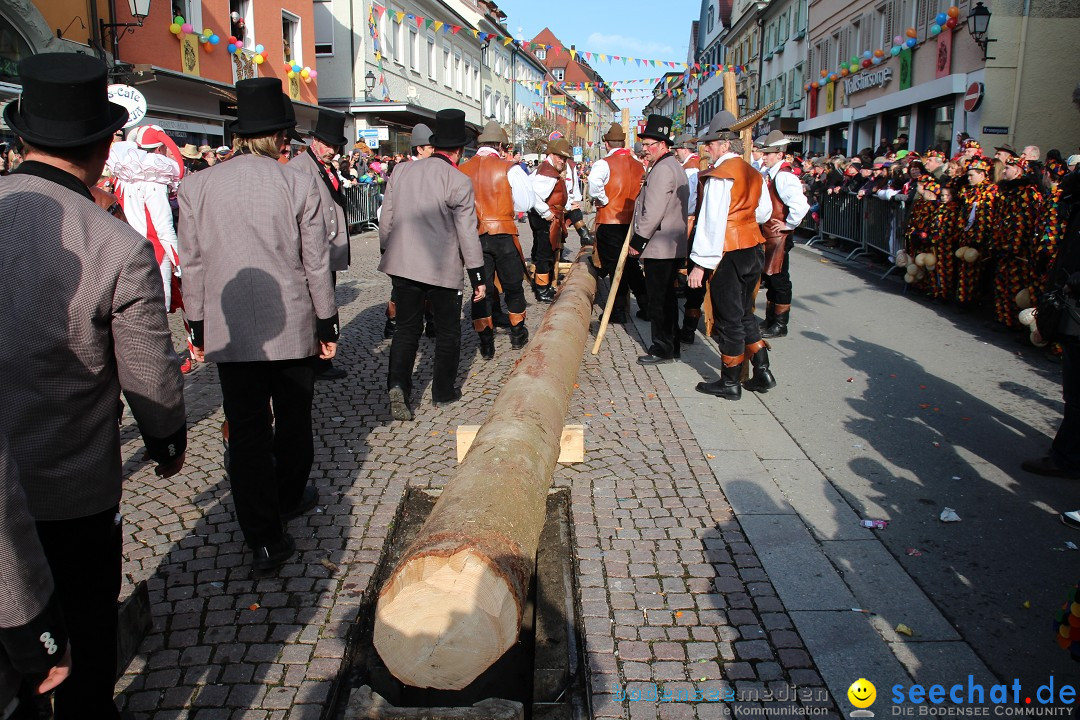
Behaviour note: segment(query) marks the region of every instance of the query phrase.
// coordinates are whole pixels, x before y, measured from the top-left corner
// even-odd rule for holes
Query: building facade
[[[727,49],[723,42],[722,37],[731,20],[732,0],[702,0],[697,28],[694,38],[696,52],[692,63],[699,66],[699,77],[695,79],[692,93],[697,104],[696,127],[698,133],[707,127],[714,114],[723,108],[723,74],[710,68],[729,63]]]
[[[991,3],[989,60],[968,31],[968,20],[975,3],[965,0],[954,5],[948,0],[903,0],[867,1],[821,0],[810,5],[810,43],[806,80],[819,86],[808,90],[806,119],[799,124],[809,150],[855,152],[907,134],[910,148],[922,150],[935,146],[955,153],[957,133],[966,132],[988,147],[1004,144],[1073,148],[1080,133],[1080,118],[1070,101],[1080,71],[1080,57],[1066,51],[1080,26],[1080,3],[1055,0]],[[949,17],[950,7],[956,15],[955,27],[942,26],[936,21]],[[846,71],[847,75],[828,83],[828,74]],[[851,72],[851,61],[857,59],[858,72]]]
[[[770,0],[761,12],[762,33],[760,87],[760,102],[764,105],[775,101],[775,107],[758,126],[757,133],[764,134],[776,129],[792,135],[798,134],[798,125],[804,116],[804,92],[808,21],[808,0]]]

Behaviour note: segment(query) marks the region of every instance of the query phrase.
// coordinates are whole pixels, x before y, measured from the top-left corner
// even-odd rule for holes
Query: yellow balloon
[[[310,76],[310,72],[309,68],[305,67],[306,68],[302,69],[300,73],[301,77],[306,79]]]
[[[171,33],[175,35],[180,34],[181,30],[181,25],[176,23],[172,23],[169,28]]]
[[[296,73],[295,72],[290,70],[288,73],[288,77],[291,79],[296,77]]]
[[[260,65],[263,64],[264,60],[263,56],[260,54],[254,56],[254,60],[256,64]]]

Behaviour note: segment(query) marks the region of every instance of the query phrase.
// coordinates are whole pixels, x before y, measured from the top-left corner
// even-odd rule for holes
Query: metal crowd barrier
[[[380,183],[376,184],[360,184],[343,190],[346,201],[346,217],[350,232],[362,232],[378,228],[378,210],[386,184]]]
[[[854,193],[842,192],[824,196],[821,200],[818,223],[804,221],[800,227],[816,233],[806,244],[811,245],[828,237],[852,243],[857,246],[845,257],[849,259],[876,250],[891,258],[903,247],[903,232],[907,216],[906,202],[884,199],[873,196],[860,198]]]

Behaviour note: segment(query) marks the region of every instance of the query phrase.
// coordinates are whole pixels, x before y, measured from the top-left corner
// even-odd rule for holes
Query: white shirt
[[[533,207],[534,203],[533,189],[528,177],[518,164],[512,164],[507,173],[507,178],[511,187],[514,207],[514,212],[526,212]],[[504,159],[499,151],[490,147],[481,147],[476,152],[476,156],[491,156]]]
[[[692,161],[691,167],[685,169],[689,185],[688,214],[690,216],[696,215],[697,201],[699,166],[699,155],[696,153],[689,155],[684,163],[688,161]]]
[[[785,223],[792,230],[799,226],[809,209],[809,205],[805,195],[802,183],[793,173],[787,171],[779,172],[782,163],[778,163],[771,168],[764,168],[765,172],[773,181],[780,199],[787,207],[789,211]]]
[[[530,177],[534,200],[532,207],[538,214],[545,219],[551,219],[554,215],[545,201],[548,198],[555,187],[555,183],[561,179],[557,177],[551,177],[539,174],[539,165],[536,171]],[[544,162],[550,164],[549,156],[545,158]]]
[[[567,205],[568,209],[573,203],[580,203],[582,199],[579,180],[576,163],[572,165],[568,160],[567,165],[567,171],[565,179],[568,195]]]
[[[731,179],[710,178],[705,182],[701,212],[696,227],[691,260],[697,265],[711,270],[716,268],[722,259],[733,184]],[[772,203],[763,176],[761,182],[761,195],[755,213],[755,219],[760,224],[767,222],[772,215]],[[726,160],[740,156],[734,153],[726,153],[717,159],[711,167],[717,167]]]

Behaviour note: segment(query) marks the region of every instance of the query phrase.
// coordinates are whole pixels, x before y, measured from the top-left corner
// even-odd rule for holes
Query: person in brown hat
[[[565,212],[569,197],[564,177],[567,162],[571,157],[571,149],[566,139],[558,138],[548,143],[546,157],[531,177],[534,203],[528,214],[530,226],[533,233],[532,259],[534,264],[534,291],[537,301],[548,304],[554,300],[555,292],[551,284],[557,253],[561,247],[566,233],[564,224]]]
[[[595,162],[589,176],[589,193],[597,207],[596,220],[597,252],[600,262],[600,277],[613,276],[628,230],[634,215],[634,205],[641,188],[645,168],[625,145],[625,134],[620,124],[613,123],[603,137],[607,154]],[[647,295],[644,277],[638,263],[626,263],[609,322],[619,324],[627,322],[625,312],[627,293],[632,291],[638,302],[639,310],[644,316],[647,306]]]
[[[475,156],[458,168],[473,181],[479,238],[484,260],[484,285],[494,289],[494,277],[497,272],[509,313],[511,346],[520,350],[528,341],[528,331],[524,323],[526,315],[526,301],[522,284],[524,277],[524,258],[518,238],[516,213],[528,211],[534,204],[532,187],[528,177],[520,167],[506,156],[511,146],[505,130],[493,119],[486,126],[477,140],[479,147]],[[495,335],[492,306],[486,296],[472,305],[473,326],[479,336],[481,357],[489,360],[495,356]]]

